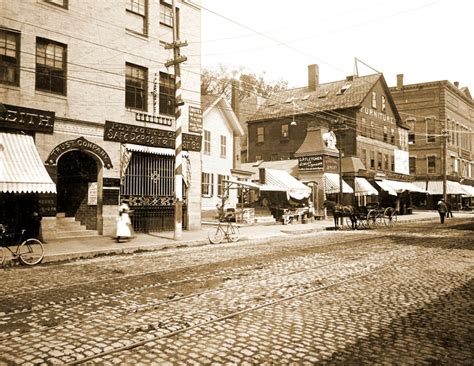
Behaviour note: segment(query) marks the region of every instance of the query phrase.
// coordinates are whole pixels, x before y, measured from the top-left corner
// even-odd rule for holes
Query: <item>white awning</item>
[[[457,194],[462,195],[467,195],[471,192],[467,190],[463,188],[463,187],[460,183],[448,180],[447,182],[446,180],[446,194],[450,194],[455,195]],[[442,195],[443,193],[443,181],[439,180],[441,181],[428,181],[428,186],[427,190],[429,194],[434,195]]]
[[[0,135],[0,192],[19,193],[56,193],[56,186],[50,177],[40,157],[32,136],[26,135],[2,132]]]
[[[141,145],[131,144],[126,143],[125,146],[129,151],[136,152],[148,153],[151,154],[169,156],[174,156],[175,154],[175,150],[171,148],[154,147]],[[183,151],[183,155],[188,155],[188,151]]]
[[[378,191],[364,178],[360,177],[356,177],[355,180],[355,195],[357,196],[378,195]]]
[[[406,182],[393,180],[377,180],[376,182],[382,189],[386,191],[391,195],[395,195],[404,191],[424,193],[427,193],[426,190],[410,182]]]
[[[467,197],[474,197],[474,188],[473,186],[461,184],[461,187],[468,193],[463,196]]]
[[[255,189],[261,189],[262,187],[262,185],[254,182],[248,181],[243,181],[232,178],[230,178],[226,180],[223,181],[226,182],[230,185],[234,184],[237,186],[238,186]]]
[[[339,178],[339,174],[333,173],[324,173],[324,180],[325,190],[326,194],[340,193]],[[352,193],[354,192],[352,188],[343,180],[342,182],[343,188],[343,193]]]
[[[273,191],[278,190],[282,191],[286,191],[289,197],[297,200],[301,200],[309,197],[311,193],[311,189],[285,171],[281,170],[273,169],[265,168],[265,184],[260,190]]]

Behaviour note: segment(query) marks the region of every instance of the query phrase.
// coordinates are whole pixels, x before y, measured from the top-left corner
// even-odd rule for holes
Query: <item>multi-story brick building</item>
[[[328,139],[334,139],[328,132],[334,129],[340,137],[337,146],[343,150],[342,169],[344,178],[352,187],[356,189],[355,176],[377,182],[379,178],[393,182],[393,189],[389,189],[390,194],[396,195],[396,191],[421,190],[408,183],[413,178],[409,176],[408,165],[408,127],[402,122],[388,87],[382,74],[363,76],[351,76],[339,81],[320,84],[318,65],[310,65],[308,71],[308,86],[279,92],[272,95],[269,99],[248,122],[248,155],[250,161],[291,159],[298,158],[300,163],[299,178],[305,181],[320,180],[323,173],[339,173],[338,151]],[[345,129],[341,131],[341,122]],[[388,190],[388,185],[381,183]]]
[[[443,176],[446,172],[447,188],[447,194],[452,204],[459,207],[463,196],[467,196],[474,183],[473,170],[474,158],[473,152],[474,140],[474,102],[468,88],[460,88],[457,82],[453,84],[447,80],[419,83],[406,85],[403,81],[403,73],[397,76],[397,86],[389,88],[403,120],[407,123],[410,128],[409,136],[410,152],[410,173],[416,176],[417,184],[427,189],[430,194],[426,203],[429,208],[433,208],[443,193]]]
[[[185,104],[182,109],[184,151],[188,149],[185,182],[185,225],[191,229],[200,227],[200,212],[201,166],[200,161],[201,135],[194,132],[188,119],[192,113],[194,124],[200,121],[194,110],[188,114],[190,108],[200,108],[200,10],[196,0],[177,0],[177,18],[174,19],[171,1],[129,0],[118,2],[103,1],[33,0],[17,1],[1,0],[0,31],[0,102],[3,106],[0,121],[0,135],[19,138],[21,132],[34,139],[33,152],[21,152],[11,143],[3,148],[10,149],[9,156],[23,157],[14,162],[3,156],[3,163],[20,170],[32,163],[35,157],[43,162],[54,184],[40,171],[36,176],[37,180],[45,179],[46,189],[31,184],[18,189],[18,180],[26,179],[27,173],[2,177],[0,199],[3,216],[12,216],[12,211],[21,212],[27,206],[37,205],[43,216],[43,236],[50,237],[60,234],[62,217],[71,217],[101,234],[110,235],[114,232],[118,204],[126,202],[135,210],[132,219],[136,230],[161,230],[174,228],[174,180],[175,106],[174,67],[165,67],[164,63],[173,58],[173,50],[164,46],[173,41],[173,27],[178,27],[178,36],[190,44],[180,52],[190,55],[187,62],[182,64],[182,93]]]

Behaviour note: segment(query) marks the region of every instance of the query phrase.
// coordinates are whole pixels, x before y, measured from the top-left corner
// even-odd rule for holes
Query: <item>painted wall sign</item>
[[[338,160],[337,158],[329,157],[325,157],[324,164],[325,166],[324,171],[327,172],[339,172],[339,165]]]
[[[48,165],[56,165],[59,157],[68,151],[77,150],[83,150],[88,151],[92,153],[101,159],[105,167],[109,169],[113,167],[110,157],[104,149],[98,145],[81,137],[74,140],[69,140],[62,143],[58,145],[52,150],[47,159],[45,163]]]
[[[175,146],[175,132],[173,131],[149,128],[119,123],[110,121],[106,121],[104,129],[104,140],[142,145],[155,147],[174,148]],[[199,135],[195,135],[183,133],[183,149],[191,151],[200,151],[201,147],[202,137]]]
[[[202,110],[199,108],[189,106],[189,131],[192,132],[198,133],[202,133],[203,124],[202,115]]]
[[[38,203],[41,215],[44,217],[47,217],[56,216],[57,196],[56,194],[40,194],[42,195],[38,195]]]
[[[324,168],[324,163],[323,156],[321,155],[317,155],[313,156],[308,156],[298,157],[298,166],[299,170],[323,170]]]
[[[47,111],[4,104],[6,111],[0,114],[0,127],[4,127],[25,130],[29,130],[39,132],[52,134],[54,129],[55,112]]]
[[[363,106],[360,108],[360,112],[365,114],[369,116],[372,116],[380,120],[391,123],[395,123],[396,119],[395,118],[390,116],[385,113],[379,112],[378,111],[367,107]]]

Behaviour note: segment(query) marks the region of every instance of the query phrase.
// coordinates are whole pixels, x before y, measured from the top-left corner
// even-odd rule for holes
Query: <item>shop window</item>
[[[226,136],[222,135],[220,137],[220,156],[221,158],[225,158],[226,156]]]
[[[0,30],[0,83],[14,85],[19,85],[20,45],[20,33],[6,30]]]
[[[374,90],[372,93],[372,97],[371,104],[373,109],[377,109],[377,94]]]
[[[431,174],[436,173],[436,157],[434,156],[431,156],[427,157],[427,163],[428,173]]]
[[[160,71],[160,79],[159,102],[159,108],[160,114],[168,115],[171,116],[175,116],[175,79],[174,75],[168,74]]]
[[[258,127],[257,130],[257,143],[264,143],[265,138],[264,134],[265,130],[264,127]]]
[[[66,82],[67,46],[60,43],[37,37],[36,50],[36,74],[35,81],[37,90],[66,95]]]
[[[146,111],[147,109],[147,69],[143,67],[127,63],[126,66],[126,83],[125,81],[126,89],[126,99],[125,104],[127,108],[131,108]]]
[[[415,175],[416,173],[416,157],[410,157],[409,160],[409,173]]]
[[[202,185],[201,192],[202,196],[207,197],[212,197],[213,195],[213,174],[211,173],[204,173],[203,171],[202,176]]]
[[[204,130],[204,134],[203,143],[204,154],[209,155],[211,154],[211,132],[208,130]]]
[[[288,124],[284,124],[282,125],[281,126],[281,136],[280,134],[281,139],[288,139],[289,137],[289,126]]]
[[[68,0],[43,0],[47,3],[51,4],[67,9],[68,7]]]
[[[143,35],[147,35],[148,27],[147,17],[148,13],[148,4],[147,0],[126,0],[127,26],[127,30]]]

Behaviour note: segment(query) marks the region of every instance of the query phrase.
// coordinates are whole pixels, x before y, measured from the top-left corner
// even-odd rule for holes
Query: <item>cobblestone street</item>
[[[248,240],[231,244],[212,245],[112,256],[45,265],[33,268],[17,267],[1,271],[4,280],[0,295],[0,364],[54,364],[90,362],[100,364],[282,364],[417,364],[470,365],[474,362],[472,347],[474,330],[473,300],[474,284],[473,224],[471,220],[452,219],[447,226],[431,223],[415,223],[400,225],[393,229],[337,232],[330,231],[276,238],[258,243]]]

